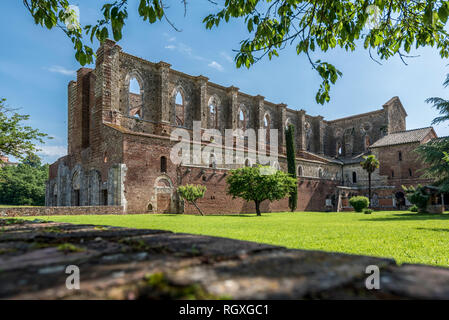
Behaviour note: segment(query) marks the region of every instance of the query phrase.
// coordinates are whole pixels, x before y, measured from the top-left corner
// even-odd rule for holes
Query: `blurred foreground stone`
[[[106,226],[82,225],[14,219],[0,219],[0,299],[7,299],[417,299],[449,299],[449,269],[418,265],[407,265],[397,266],[393,260],[362,256],[291,249],[244,241],[155,230],[132,229]],[[368,276],[365,272],[367,265],[377,265],[380,269],[380,290],[369,290],[365,288],[365,281]],[[70,290],[66,288],[66,268],[70,264],[80,268],[80,290]]]

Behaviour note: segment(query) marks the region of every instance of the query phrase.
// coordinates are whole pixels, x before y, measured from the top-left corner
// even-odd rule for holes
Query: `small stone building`
[[[225,129],[272,128],[278,129],[279,155],[276,166],[282,170],[287,168],[285,152],[285,127],[289,124],[295,126],[298,182],[298,210],[344,210],[347,206],[347,198],[354,194],[366,194],[367,175],[359,165],[363,155],[373,152],[380,159],[381,167],[374,174],[374,194],[373,205],[378,208],[390,209],[396,207],[402,184],[426,183],[418,170],[422,165],[411,151],[418,145],[436,137],[432,127],[406,131],[406,112],[398,97],[393,97],[378,110],[329,121],[320,116],[310,116],[303,110],[288,108],[285,104],[269,102],[261,95],[251,96],[234,87],[225,87],[211,82],[204,76],[193,76],[174,70],[165,62],[153,63],[126,53],[112,41],[108,40],[98,49],[95,69],[84,68],[78,69],[76,81],[68,83],[68,154],[51,165],[46,195],[46,206],[90,206],[109,205],[122,206],[125,213],[159,212],[164,213],[192,213],[196,210],[178,198],[176,191],[177,186],[189,183],[206,185],[206,195],[199,203],[206,214],[254,212],[254,204],[231,198],[226,192],[226,176],[230,169],[245,165],[255,165],[247,159],[244,164],[173,164],[170,159],[170,153],[175,142],[169,138],[173,130],[181,128],[193,133],[195,122],[200,123],[201,129],[216,129],[224,135]],[[262,203],[262,211],[286,211],[289,203],[286,199],[272,203]],[[202,141],[202,147],[211,141]]]
[[[6,166],[16,166],[19,164],[15,162],[11,162],[8,157],[0,154],[0,168]]]

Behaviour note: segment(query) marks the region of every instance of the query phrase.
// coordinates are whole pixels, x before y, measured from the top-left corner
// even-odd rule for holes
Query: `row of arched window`
[[[336,144],[336,150],[335,152],[337,157],[343,155],[343,147],[341,141],[338,141]],[[364,149],[365,151],[368,150],[368,149],[371,144],[370,137],[367,135],[365,135],[364,142]],[[348,145],[346,145],[347,150],[348,149]]]
[[[134,76],[129,80],[128,89],[128,115],[133,118],[142,119],[143,117],[143,97],[144,91],[136,76]],[[175,109],[175,124],[178,126],[184,126],[185,122],[185,102],[181,92],[178,88],[174,95]]]
[[[137,77],[134,74],[129,81],[129,103],[128,116],[141,119],[143,118],[143,93],[144,91]],[[175,114],[175,124],[178,126],[185,126],[185,101],[181,89],[176,89],[174,94]],[[209,101],[208,110],[208,127],[211,129],[220,129],[219,122],[219,110],[220,102],[217,96],[212,96]],[[238,108],[238,122],[237,127],[241,129],[247,129],[249,122],[249,112],[243,104]],[[270,144],[270,129],[272,126],[272,120],[268,112],[263,117],[263,128],[266,129],[266,143]],[[306,128],[307,134],[307,150],[311,152],[311,125],[309,129]],[[336,149],[336,155],[340,157],[343,153],[342,142],[337,142]],[[365,150],[370,146],[370,138],[366,134],[365,139]],[[284,125],[286,129],[292,123],[290,118],[287,118]],[[402,157],[400,153],[399,157],[400,161]]]
[[[129,89],[128,96],[128,116],[136,118],[143,119],[143,90],[141,85],[136,76],[132,76],[129,81],[128,88]],[[211,129],[219,129],[219,107],[220,103],[218,98],[216,96],[212,96],[209,101],[208,108],[208,127]],[[175,105],[175,122],[177,126],[185,126],[185,101],[179,88],[174,95]],[[245,129],[248,127],[248,111],[243,105],[238,108],[238,128]],[[264,117],[264,129],[265,127],[268,131],[271,126],[271,119],[268,113]]]

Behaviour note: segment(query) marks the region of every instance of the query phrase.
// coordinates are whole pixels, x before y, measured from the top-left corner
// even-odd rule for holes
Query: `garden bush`
[[[188,184],[184,186],[179,186],[177,190],[179,195],[182,199],[184,199],[195,206],[201,215],[204,215],[202,211],[199,207],[196,202],[198,199],[203,198],[205,193],[207,189],[204,185],[198,185]]]
[[[370,214],[374,211],[371,209],[366,209],[362,212],[364,212],[364,214]]]
[[[412,206],[408,209],[412,212],[418,212],[419,208],[418,209],[417,205],[414,205]]]
[[[410,203],[415,204],[418,209],[417,213],[418,212],[422,213],[427,211],[427,207],[430,197],[430,195],[426,193],[425,187],[418,184],[416,187],[412,186],[408,187],[402,186],[402,187],[406,194],[406,196]]]
[[[349,200],[350,205],[353,207],[356,212],[361,212],[366,208],[369,206],[369,200],[367,197],[361,196],[353,196],[355,197],[351,197]]]

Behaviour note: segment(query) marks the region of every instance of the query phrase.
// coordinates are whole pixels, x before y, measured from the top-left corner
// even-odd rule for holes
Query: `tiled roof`
[[[431,127],[424,128],[403,131],[389,134],[383,137],[370,146],[372,148],[388,146],[415,142],[419,142],[423,140],[429,132],[430,132],[434,129]]]
[[[349,157],[338,158],[344,163],[342,164],[350,164],[359,163],[364,160],[363,157],[363,156],[367,155],[371,153],[370,151],[366,152],[365,152]]]

